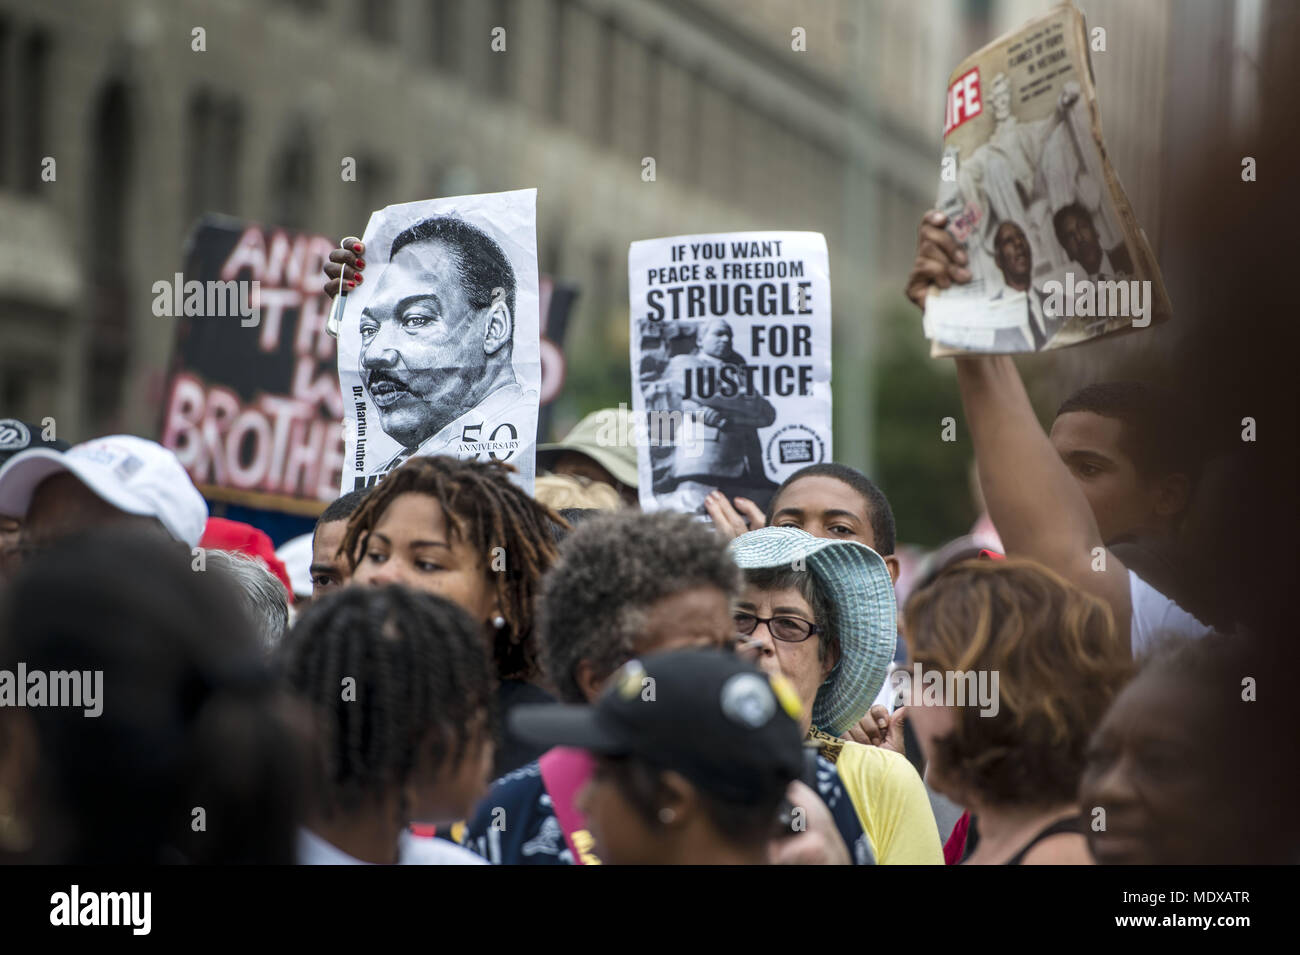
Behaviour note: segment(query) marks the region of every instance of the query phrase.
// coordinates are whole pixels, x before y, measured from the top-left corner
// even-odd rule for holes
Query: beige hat
[[[538,445],[537,450],[537,464],[539,469],[550,470],[559,455],[568,452],[583,454],[601,465],[620,483],[635,489],[638,485],[638,474],[635,414],[625,407],[603,409],[590,413],[579,422],[561,442]]]

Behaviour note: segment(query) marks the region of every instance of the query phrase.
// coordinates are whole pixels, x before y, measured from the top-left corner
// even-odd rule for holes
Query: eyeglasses
[[[820,627],[798,617],[786,616],[779,616],[764,618],[742,611],[736,611],[733,615],[734,623],[738,633],[747,636],[753,634],[760,623],[767,624],[769,632],[773,638],[784,642],[799,643],[818,633],[822,632]]]

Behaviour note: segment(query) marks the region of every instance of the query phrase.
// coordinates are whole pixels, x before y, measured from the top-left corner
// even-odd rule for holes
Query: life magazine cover
[[[450,455],[465,459],[506,461],[518,468],[517,483],[532,493],[540,383],[539,306],[535,216],[536,189],[493,194],[447,198],[389,206],[371,215],[363,240],[368,263],[364,282],[349,293],[339,330],[338,371],[344,403],[345,454],[342,491],[373,485],[412,455]]]
[[[804,465],[831,460],[831,304],[827,245],[822,234],[802,232],[757,232],[682,236],[633,242],[629,250],[630,345],[639,475],[639,494],[643,510],[671,509],[702,514],[704,498],[714,489],[751,499],[764,508],[780,481]]]
[[[1068,2],[970,56],[950,76],[945,114],[944,141],[937,206],[948,218],[948,229],[965,248],[973,278],[968,284],[930,292],[923,323],[935,356],[963,353],[1018,353],[1060,348],[1168,318],[1172,309],[1155,259],[1106,155],[1082,12]]]

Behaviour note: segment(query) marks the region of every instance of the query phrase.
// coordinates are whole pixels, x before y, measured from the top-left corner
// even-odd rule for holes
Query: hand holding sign
[[[967,256],[946,228],[947,218],[939,211],[931,210],[923,216],[918,232],[917,254],[905,290],[908,299],[924,311],[928,293],[932,286],[948,289],[954,282],[963,283],[970,281],[972,274],[966,266],[968,262]]]
[[[361,282],[363,277],[361,273],[365,266],[365,261],[361,257],[365,251],[364,243],[353,237],[345,238],[340,248],[331,251],[328,263],[323,267],[328,280],[325,284],[323,291],[332,298],[337,297],[342,281],[349,282],[349,289]]]
[[[531,492],[540,377],[538,288],[536,262],[535,189],[489,195],[454,197],[388,206],[371,215],[364,241],[330,253],[327,288],[347,298],[338,347],[338,373],[345,400],[346,463],[343,490],[371,486],[412,456],[452,455],[463,460],[502,461],[516,467],[512,479]],[[365,250],[369,249],[371,280],[361,285]]]
[[[720,491],[715,490],[705,498],[704,509],[712,521],[717,532],[727,539],[732,539],[748,531],[766,526],[766,517],[762,510],[752,501],[741,496],[730,500]]]

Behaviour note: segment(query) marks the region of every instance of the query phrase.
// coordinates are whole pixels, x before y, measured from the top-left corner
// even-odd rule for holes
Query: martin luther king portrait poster
[[[462,459],[503,460],[518,468],[517,483],[532,493],[540,381],[539,308],[535,215],[536,189],[441,199],[388,206],[372,215],[364,236],[367,260],[366,280],[349,294],[339,336],[339,376],[345,407],[346,454],[341,491],[372,485],[411,456],[451,455]]]

